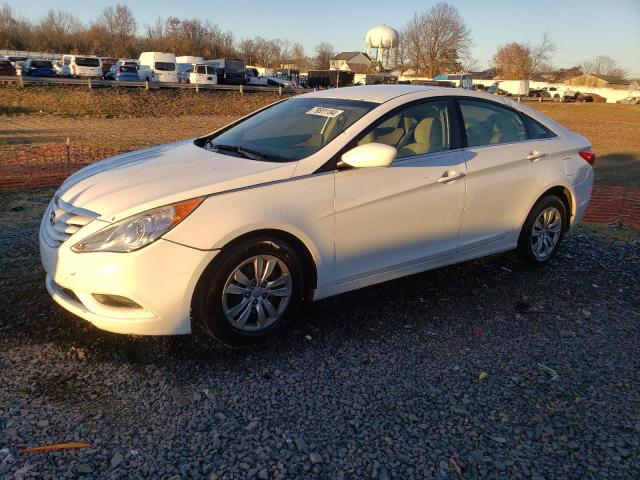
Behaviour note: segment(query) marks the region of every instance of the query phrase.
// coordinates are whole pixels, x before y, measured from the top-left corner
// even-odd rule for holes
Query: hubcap
[[[269,255],[258,255],[245,260],[235,268],[227,280],[223,289],[222,300],[223,312],[230,323],[235,327],[241,330],[254,332],[267,328],[279,319],[286,309],[292,295],[292,282],[289,270],[285,263],[277,257]]]
[[[555,207],[548,207],[542,211],[534,223],[531,236],[531,248],[535,257],[540,260],[544,260],[550,257],[557,245],[559,241],[562,229],[562,217],[559,210]]]

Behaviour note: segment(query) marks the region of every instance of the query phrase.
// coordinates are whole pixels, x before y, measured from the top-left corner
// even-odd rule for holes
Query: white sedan
[[[84,168],[65,181],[55,194],[41,223],[40,246],[48,291],[56,302],[99,328],[120,333],[151,335],[188,334],[196,322],[219,341],[235,345],[256,342],[284,328],[304,299],[312,301],[381,282],[499,252],[517,249],[521,256],[537,265],[548,261],[557,250],[565,232],[582,218],[591,194],[595,156],[588,141],[532,109],[504,98],[456,89],[393,85],[332,89],[293,97],[262,109],[204,137],[124,154]]]

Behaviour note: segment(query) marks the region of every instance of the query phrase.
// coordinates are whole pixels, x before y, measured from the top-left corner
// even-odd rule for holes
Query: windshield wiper
[[[264,161],[268,160],[267,156],[259,152],[248,149],[238,146],[222,144],[216,144],[210,143],[211,148],[218,150],[227,151],[238,153],[247,158],[254,160],[259,160]]]

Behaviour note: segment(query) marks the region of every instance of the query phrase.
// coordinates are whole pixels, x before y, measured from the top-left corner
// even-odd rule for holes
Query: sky
[[[582,0],[550,0],[489,2],[474,0],[451,0],[471,30],[473,42],[472,53],[481,67],[486,67],[498,45],[512,41],[536,43],[547,30],[558,48],[551,62],[556,67],[563,68],[578,65],[587,59],[600,55],[609,55],[633,78],[640,78],[640,0],[610,0],[604,1]],[[320,41],[329,41],[337,51],[352,50],[364,50],[364,35],[369,28],[383,23],[400,30],[414,13],[427,10],[435,1],[396,0],[359,2],[327,0],[310,2],[237,1],[155,0],[119,0],[131,8],[138,22],[140,31],[145,24],[153,24],[158,17],[198,18],[210,20],[224,30],[233,32],[236,39],[257,36],[287,39],[301,42],[309,55]],[[69,11],[85,22],[95,19],[104,7],[119,1],[87,0],[8,0],[9,6],[31,20],[36,20],[51,8]]]

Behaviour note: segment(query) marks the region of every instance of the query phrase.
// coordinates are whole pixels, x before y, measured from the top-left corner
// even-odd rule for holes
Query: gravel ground
[[[249,350],[228,350],[197,336],[170,338],[123,337],[102,332],[55,309],[45,292],[36,241],[37,221],[52,191],[35,191],[18,194],[0,194],[0,309],[0,478],[376,478],[484,478],[533,479],[640,478],[640,244],[612,244],[591,235],[574,234],[567,238],[559,256],[546,267],[531,270],[513,262],[509,255],[500,255],[399,280],[308,305],[300,321],[282,337]],[[69,441],[90,442],[89,449],[37,454],[21,454],[22,447]]]

